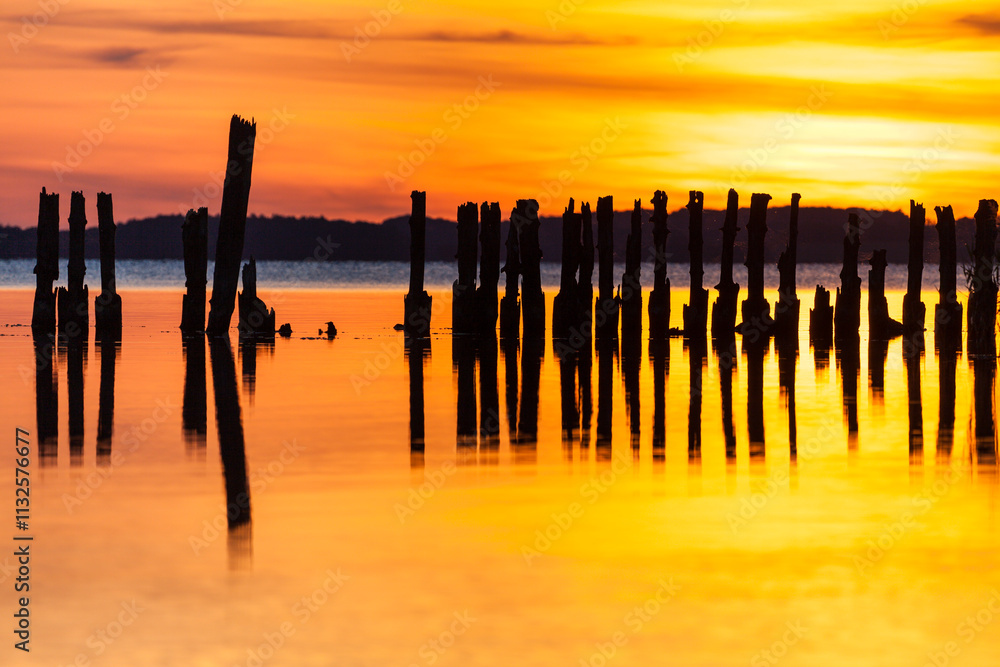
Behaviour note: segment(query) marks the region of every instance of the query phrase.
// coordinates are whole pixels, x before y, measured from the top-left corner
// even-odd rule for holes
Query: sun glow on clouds
[[[59,5],[34,32],[25,26],[41,9],[36,0],[5,4],[6,50],[0,60],[7,91],[3,99],[0,223],[34,224],[39,188],[114,192],[120,219],[185,209],[198,203],[217,211],[221,199],[212,186],[223,168],[229,115],[255,116],[261,134],[255,164],[251,211],[377,220],[408,211],[410,189],[427,189],[429,213],[450,217],[464,200],[499,200],[507,210],[516,198],[538,197],[562,178],[563,188],[543,204],[543,213],[559,214],[569,195],[583,201],[614,193],[620,209],[660,187],[678,207],[687,189],[704,189],[710,206],[722,207],[726,188],[770,192],[779,202],[798,190],[809,205],[902,207],[911,196],[931,206],[951,203],[958,215],[971,215],[979,198],[993,197],[1000,131],[994,123],[1000,56],[990,42],[1000,30],[994,7],[928,0],[903,10],[896,2],[844,2],[822,8],[789,1],[607,2],[596,0],[486,3],[302,2],[235,0],[122,3],[79,0]],[[140,88],[151,67],[166,74],[124,113],[119,100]],[[609,140],[608,123],[622,129]],[[495,82],[484,95],[482,80]]]

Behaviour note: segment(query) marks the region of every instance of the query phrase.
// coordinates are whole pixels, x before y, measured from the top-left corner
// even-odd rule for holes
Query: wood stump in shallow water
[[[851,213],[845,230],[843,263],[841,273],[841,286],[837,292],[834,316],[835,331],[834,335],[837,342],[851,340],[858,335],[860,324],[861,281],[858,272],[858,265],[860,242],[860,226],[857,214]]]
[[[720,280],[716,287],[719,296],[713,305],[711,330],[713,339],[730,339],[735,333],[739,292],[740,286],[733,278],[732,268],[735,242],[738,231],[738,195],[734,188],[728,191],[727,209],[723,227],[720,276]]]
[[[908,269],[907,291],[904,297],[902,326],[906,333],[912,334],[924,331],[925,311],[925,305],[920,301],[922,282],[924,234],[925,220],[925,208],[911,200],[910,205]]]
[[[691,191],[688,206],[689,216],[690,290],[689,303],[683,306],[683,317],[685,338],[705,337],[707,330],[708,290],[703,288],[703,212],[704,194],[698,191]]]
[[[620,300],[614,293],[613,271],[614,253],[614,222],[613,197],[599,197],[597,208],[599,272],[599,289],[594,315],[596,340],[617,340],[620,304]]]
[[[410,233],[410,280],[409,291],[404,298],[404,334],[411,338],[429,338],[432,307],[432,299],[424,289],[425,241],[426,215],[426,192],[412,191],[411,196],[412,207],[409,221]]]
[[[938,233],[940,254],[939,267],[940,272],[939,293],[939,302],[935,307],[935,343],[941,350],[953,350],[961,348],[962,314],[962,306],[957,299],[957,261],[955,219],[951,206],[936,207],[937,221],[936,228]]]
[[[276,316],[273,308],[269,310],[264,302],[257,295],[256,287],[257,277],[255,259],[251,256],[249,263],[244,265],[242,274],[243,290],[239,295],[239,331],[241,336],[248,336],[273,338],[276,330],[275,325]]]
[[[903,325],[890,317],[885,292],[885,273],[887,264],[885,248],[873,251],[870,261],[868,305],[870,338],[874,340],[886,340],[903,334]]]
[[[207,233],[208,215],[207,208],[202,207],[197,212],[189,210],[182,225],[182,234],[186,285],[186,291],[182,300],[182,317],[180,328],[183,334],[192,334],[204,331],[207,276]]]
[[[96,339],[101,340],[120,340],[122,327],[122,301],[116,290],[115,259],[115,247],[116,227],[114,222],[112,196],[102,192],[97,197],[101,267],[101,293],[95,301]]]
[[[995,246],[997,234],[997,202],[993,200],[981,200],[975,217],[976,225],[975,245],[973,251],[973,265],[967,277],[969,284],[968,317],[968,341],[967,348],[970,355],[996,356],[995,334],[998,288],[994,274],[995,264]]]
[[[88,287],[83,283],[86,271],[84,253],[86,219],[85,210],[85,200],[82,192],[73,192],[71,197],[69,245],[68,284],[66,288],[60,287],[57,292],[58,327],[59,333],[69,339],[86,340],[89,333],[89,310]]]
[[[789,230],[789,238],[786,248],[781,254],[778,261],[779,279],[779,301],[775,308],[774,322],[775,336],[783,342],[797,342],[800,311],[800,302],[797,297],[796,282],[798,215],[799,208],[800,194],[794,192],[791,200]]]
[[[478,251],[478,209],[475,203],[469,202],[458,207],[457,218],[458,248],[456,256],[458,263],[458,278],[453,284],[452,319],[452,334],[471,334],[476,332],[476,271]]]
[[[54,335],[56,331],[56,293],[53,286],[59,275],[59,194],[47,194],[44,187],[40,193],[36,249],[36,264],[33,271],[36,276],[36,289],[34,297],[32,320],[32,332],[36,335]]]
[[[657,190],[652,198],[653,210],[652,218],[654,247],[654,285],[649,297],[648,311],[649,319],[649,334],[651,340],[664,340],[669,334],[670,304],[670,284],[666,274],[668,256],[666,251],[667,239],[669,235],[667,205],[668,198],[665,192]]]

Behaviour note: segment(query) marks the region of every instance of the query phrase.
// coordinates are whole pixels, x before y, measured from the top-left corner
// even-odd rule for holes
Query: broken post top
[[[468,202],[458,207],[457,216],[458,247],[456,255],[459,270],[458,285],[475,287],[478,250],[477,244],[478,230],[478,206],[472,202]]]
[[[703,208],[704,200],[704,194],[700,191],[689,191],[689,202],[686,207],[690,210],[701,209]]]
[[[256,267],[255,260],[252,255],[248,262],[243,265],[242,272],[243,296],[252,300],[256,298]]]
[[[606,300],[613,298],[614,286],[613,267],[614,245],[614,221],[613,196],[598,197],[597,210],[596,214],[598,226],[598,232],[599,278],[599,299]]]
[[[97,201],[101,266],[102,293],[115,293],[115,245],[116,227],[113,214],[113,204],[111,194],[102,192],[97,194]]]
[[[883,273],[888,264],[887,259],[887,249],[874,249],[868,264],[875,270],[881,270]]]
[[[55,193],[48,194],[44,187],[40,193],[38,223],[36,229],[37,242],[36,251],[36,265],[33,272],[38,276],[39,283],[51,290],[51,283],[59,278],[59,195]]]
[[[580,260],[580,283],[590,288],[592,285],[592,281],[594,262],[594,243],[591,211],[590,204],[585,202],[581,204],[581,210],[580,215],[582,232],[581,237]]]
[[[80,192],[72,192],[69,219],[70,232],[69,237],[68,286],[69,292],[77,292],[82,290],[86,269],[84,257],[85,247],[85,227],[87,222],[85,212],[85,199],[82,191]]]
[[[518,294],[518,280],[520,273],[520,254],[517,230],[516,225],[512,222],[509,227],[506,243],[506,262],[501,271],[506,274],[505,290],[505,294],[516,298]],[[514,212],[511,213],[511,220],[513,220]]]
[[[480,216],[481,221],[480,234],[481,253],[480,266],[480,285],[495,290],[499,280],[500,267],[499,263],[500,257],[500,223],[501,215],[499,203],[482,202]]]

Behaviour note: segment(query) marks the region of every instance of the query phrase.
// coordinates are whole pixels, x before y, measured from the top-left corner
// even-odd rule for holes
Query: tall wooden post
[[[908,273],[907,291],[903,303],[903,319],[902,323],[905,333],[923,332],[924,328],[925,314],[925,305],[920,301],[922,284],[925,214],[924,206],[911,200],[910,203]]]
[[[936,207],[937,222],[936,227],[938,233],[940,254],[939,267],[940,271],[939,302],[935,308],[935,342],[940,349],[949,349],[961,348],[962,306],[957,299],[957,262],[955,218],[951,206]]]
[[[642,302],[641,281],[641,260],[642,248],[641,231],[642,217],[641,200],[635,200],[631,219],[630,232],[627,237],[625,270],[622,280],[621,307],[622,317],[622,339],[629,343],[633,343],[641,333]]]
[[[748,246],[745,264],[748,269],[748,297],[742,304],[742,313],[743,321],[740,328],[745,340],[752,343],[762,339],[766,340],[771,335],[773,324],[770,314],[770,306],[764,294],[764,258],[767,205],[771,198],[769,194],[753,193],[751,199],[750,218],[748,224]]]
[[[251,182],[251,177],[256,131],[256,125],[235,115],[231,119],[229,136],[228,159],[221,206],[210,310],[206,332],[212,335],[227,335],[235,306],[240,273]]]
[[[517,216],[520,229],[519,238],[520,256],[522,268],[522,280],[523,338],[544,339],[545,329],[545,300],[541,285],[540,268],[542,254],[539,242],[539,230],[538,205],[535,199],[517,201]]]
[[[669,231],[667,224],[668,216],[667,208],[668,196],[664,191],[656,190],[652,199],[653,209],[652,217],[654,248],[654,286],[649,298],[648,313],[649,317],[650,339],[663,340],[669,335],[670,305],[670,284],[667,275],[667,261],[668,257],[666,248]]]
[[[786,248],[781,254],[778,261],[779,279],[779,300],[776,306],[774,316],[776,337],[788,342],[797,341],[800,310],[800,302],[797,296],[796,281],[797,247],[799,201],[801,197],[800,193],[793,193],[790,207],[789,238]]]
[[[870,338],[876,340],[887,340],[903,333],[903,325],[890,317],[885,292],[885,273],[887,264],[885,248],[873,251],[870,263],[868,298],[869,324]]]
[[[32,320],[32,330],[34,335],[54,335],[56,331],[56,293],[53,286],[59,275],[59,195],[55,193],[48,194],[43,187],[39,199],[39,211],[37,228],[36,255],[36,264],[33,271],[36,276],[36,289],[34,297]]]
[[[89,333],[89,308],[88,289],[84,282],[86,270],[84,255],[86,218],[85,211],[85,200],[82,192],[72,192],[69,220],[70,233],[69,243],[68,288],[59,287],[57,301],[59,319],[58,326],[59,332],[68,338],[85,340]]]
[[[413,191],[411,195],[412,207],[409,221],[410,233],[410,278],[409,291],[404,299],[404,334],[411,338],[429,338],[432,307],[432,299],[424,289],[425,239],[426,215],[426,192]]]
[[[506,262],[502,270],[506,277],[505,282],[505,294],[500,303],[500,337],[509,340],[517,340],[519,336],[520,316],[519,287],[519,278],[521,273],[520,252],[518,237],[518,226],[515,221],[517,217],[516,207],[511,213],[506,248]]]
[[[553,302],[552,326],[554,339],[569,339],[579,327],[578,321],[579,309],[577,302],[578,292],[577,272],[580,262],[581,217],[575,211],[575,201],[571,198],[562,218],[562,249],[560,289]]]
[[[690,198],[687,207],[689,214],[690,294],[688,303],[683,308],[684,333],[687,338],[703,337],[707,332],[708,290],[703,288],[703,212],[704,194],[699,191],[690,191]]]
[[[858,260],[860,244],[860,227],[858,215],[850,212],[843,245],[844,252],[843,266],[840,274],[841,280],[841,287],[837,290],[836,304],[834,316],[835,324],[835,338],[839,343],[859,334],[860,320],[861,281],[858,272]]]
[[[581,335],[588,341],[593,338],[593,276],[595,247],[593,232],[593,222],[590,204],[586,202],[581,205],[580,221],[581,229],[581,243],[579,253],[579,276],[577,301],[580,312],[578,319],[581,329]],[[589,350],[587,354],[589,364]]]
[[[712,309],[712,339],[721,339],[730,338],[734,335],[736,324],[738,298],[740,287],[733,278],[732,268],[735,242],[738,231],[738,195],[735,189],[730,189],[728,193],[727,208],[722,233],[720,280],[716,287],[718,295]]]
[[[498,285],[500,273],[500,237],[501,215],[499,203],[482,203],[480,216],[482,224],[480,234],[481,251],[480,264],[480,283],[477,293],[477,329],[480,335],[490,338],[496,338],[499,301],[498,296]]]
[[[95,302],[96,339],[101,340],[107,339],[120,340],[122,328],[122,301],[116,290],[115,261],[116,251],[115,244],[116,226],[114,221],[112,195],[101,192],[97,196],[102,287],[100,295]]]
[[[970,294],[968,304],[968,339],[967,348],[970,355],[995,356],[995,332],[997,309],[997,285],[994,279],[998,208],[996,200],[981,200],[975,217],[976,229],[972,273],[970,277]]]
[[[182,299],[182,318],[179,329],[186,335],[203,332],[205,323],[205,309],[207,278],[207,238],[208,210],[204,207],[197,210],[189,210],[182,225],[182,237],[186,283],[186,291]]]
[[[613,339],[617,341],[620,304],[620,300],[614,293],[613,265],[614,261],[614,220],[613,197],[599,197],[597,207],[599,272],[599,292],[595,307],[595,330],[597,339]]]
[[[470,334],[476,332],[475,310],[476,270],[477,262],[478,210],[475,203],[470,202],[459,206],[457,216],[458,248],[456,256],[458,261],[458,279],[453,283],[452,324],[453,334]]]

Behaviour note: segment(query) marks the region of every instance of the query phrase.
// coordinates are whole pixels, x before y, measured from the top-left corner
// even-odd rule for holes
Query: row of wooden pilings
[[[787,246],[778,259],[779,297],[772,315],[764,284],[766,217],[770,194],[752,194],[747,229],[747,297],[739,308],[743,322],[736,324],[740,286],[733,278],[734,245],[738,231],[738,192],[730,189],[722,232],[721,273],[708,325],[708,290],[703,285],[703,192],[691,191],[687,207],[689,215],[690,296],[682,311],[682,327],[670,328],[670,285],[667,276],[667,194],[654,192],[652,218],[654,279],[648,302],[649,337],[654,340],[676,335],[692,340],[725,340],[741,332],[745,343],[799,337],[800,301],[795,290],[800,194],[792,194]],[[506,264],[499,269],[501,213],[499,203],[463,204],[458,209],[458,277],[453,286],[452,333],[496,336],[498,319],[500,338],[545,338],[545,297],[541,288],[538,203],[534,200],[519,200],[510,215]],[[553,302],[552,337],[557,340],[615,339],[620,335],[628,341],[642,336],[642,201],[635,200],[626,247],[625,270],[616,291],[613,273],[613,198],[601,197],[597,204],[598,295],[595,302],[592,286],[595,248],[590,204],[584,202],[578,211],[572,198],[562,216],[562,265],[559,291]],[[826,287],[817,285],[809,320],[810,341],[824,348],[860,335],[861,283],[858,271],[861,234],[877,220],[871,213],[849,213],[843,243],[843,264],[834,304]],[[890,317],[885,296],[886,250],[874,250],[869,263],[869,334],[872,339],[886,339],[904,334],[922,337],[925,326],[925,307],[920,298],[923,268],[925,208],[911,200],[907,288],[901,322]],[[994,355],[998,283],[994,275],[998,203],[982,199],[975,217],[976,235],[968,277],[968,351],[976,355]],[[951,207],[936,207],[940,254],[940,299],[934,315],[935,342],[941,347],[961,346],[962,307],[957,298],[956,222]],[[405,297],[404,332],[413,339],[430,336],[431,300],[423,285],[425,250],[426,192],[412,192],[410,292]],[[504,297],[499,299],[498,286],[501,271],[507,275]],[[477,256],[481,277],[476,285]]]

